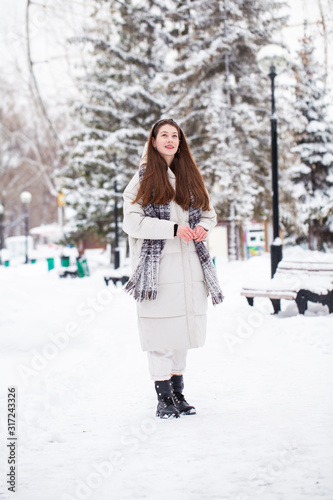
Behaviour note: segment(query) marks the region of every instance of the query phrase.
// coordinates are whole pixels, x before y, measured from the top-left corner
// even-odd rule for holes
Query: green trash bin
[[[52,256],[51,258],[47,258],[48,270],[48,271],[52,271],[50,270],[54,269],[54,259]]]
[[[70,257],[66,256],[61,256],[61,266],[64,267],[69,267],[70,263]]]
[[[9,267],[10,263],[10,261],[9,260],[5,260],[4,262],[4,266],[7,267]]]
[[[82,266],[84,271],[84,275],[86,276],[90,276],[87,260],[85,259],[83,259],[82,262]]]
[[[82,261],[79,259],[77,259],[77,267],[78,277],[81,278],[85,276],[84,269],[83,264],[82,266]]]
[[[86,259],[83,259],[79,258],[78,260],[77,258],[77,263],[78,277],[82,278],[82,277],[90,275],[88,265]]]
[[[32,264],[35,264],[36,262],[36,258],[34,258],[30,260],[31,265]]]

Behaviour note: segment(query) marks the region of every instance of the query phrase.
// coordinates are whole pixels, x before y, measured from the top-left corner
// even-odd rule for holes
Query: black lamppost
[[[114,244],[114,269],[118,269],[120,266],[120,260],[119,237],[118,214],[118,190],[117,181],[118,169],[117,156],[115,152],[113,159],[113,160],[115,167],[114,190],[115,195],[114,210],[115,237]]]
[[[4,211],[4,207],[0,202],[0,265],[2,265],[2,258],[3,240],[3,219]]]
[[[273,216],[273,241],[271,245],[271,277],[273,277],[279,262],[282,260],[282,242],[279,233],[279,203],[278,180],[278,149],[277,120],[275,105],[275,77],[283,71],[287,65],[288,52],[280,46],[271,44],[262,48],[257,55],[257,62],[259,67],[271,80],[271,154],[272,176],[272,194]]]
[[[26,236],[25,243],[25,261],[26,265],[29,261],[28,254],[28,239],[29,225],[29,221],[28,206],[31,201],[32,196],[30,192],[26,191],[25,191],[21,193],[20,198],[22,203],[24,207],[24,211],[25,231],[25,238]]]

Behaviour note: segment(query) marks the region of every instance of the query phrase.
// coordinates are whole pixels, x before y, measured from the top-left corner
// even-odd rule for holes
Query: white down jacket
[[[206,329],[207,291],[202,268],[193,241],[186,242],[182,239],[174,236],[174,224],[189,226],[189,213],[174,202],[170,202],[170,220],[162,220],[145,216],[144,211],[140,202],[132,203],[136,197],[139,186],[139,173],[137,172],[128,185],[124,192],[124,212],[123,229],[129,236],[132,268],[136,268],[142,244],[144,239],[165,239],[166,243],[161,255],[158,285],[158,296],[156,300],[145,300],[141,303],[137,303],[138,325],[142,349],[146,351],[177,349],[187,349],[201,346],[205,343]],[[208,211],[203,210],[200,225],[209,231],[216,225],[216,214],[213,209]],[[171,184],[175,187],[175,176],[169,167],[168,172]]]

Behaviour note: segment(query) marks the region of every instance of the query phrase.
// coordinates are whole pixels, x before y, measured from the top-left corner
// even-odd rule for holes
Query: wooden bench
[[[67,267],[62,267],[59,271],[59,277],[61,278],[65,278],[69,277],[74,278],[78,277],[78,271],[77,266],[69,266]]]
[[[304,314],[307,308],[308,301],[320,303],[328,306],[329,313],[333,313],[333,261],[318,261],[314,260],[302,261],[289,260],[285,259],[280,262],[273,278],[269,280],[250,283],[243,287],[240,294],[246,297],[249,304],[253,307],[254,297],[268,297],[271,301],[275,314],[281,310],[281,299],[295,300],[300,314]]]
[[[130,267],[127,265],[120,267],[116,269],[111,269],[107,276],[104,276],[104,280],[107,286],[108,286],[110,281],[112,281],[115,286],[119,281],[123,285],[125,285],[128,281],[130,277],[131,271]]]
[[[108,287],[109,281],[112,281],[114,285],[116,285],[118,281],[122,283],[122,285],[125,285],[129,279],[129,276],[126,275],[120,276],[109,275],[104,277],[104,281]]]

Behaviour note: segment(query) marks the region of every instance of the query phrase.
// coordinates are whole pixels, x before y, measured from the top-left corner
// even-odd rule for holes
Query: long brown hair
[[[209,210],[209,199],[202,176],[192,156],[184,133],[178,125],[171,119],[164,119],[155,123],[151,130],[149,135],[146,159],[146,169],[137,194],[136,198],[133,203],[138,202],[140,199],[144,207],[150,203],[157,204],[164,204],[169,201],[173,200],[187,211],[191,203],[194,208],[201,208],[204,210]],[[177,129],[178,134],[180,141],[179,149],[174,158],[170,166],[176,178],[176,191],[171,184],[168,175],[168,166],[165,160],[153,146],[152,138],[156,138],[159,130],[164,124],[169,124]]]

